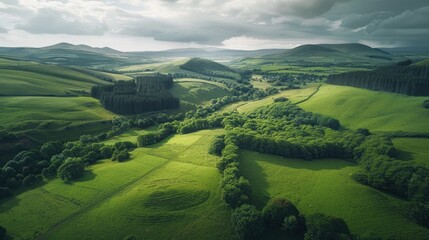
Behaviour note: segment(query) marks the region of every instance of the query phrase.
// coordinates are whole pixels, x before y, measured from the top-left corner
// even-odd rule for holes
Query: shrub
[[[83,176],[85,167],[83,162],[78,158],[69,158],[67,159],[66,159],[65,163],[60,166],[57,171],[57,173],[58,177],[62,179],[65,182],[67,182],[78,178]]]
[[[232,214],[232,223],[235,230],[240,239],[246,240],[247,239],[258,239],[262,234],[264,230],[264,225],[263,220],[261,214],[254,206],[248,205],[242,205],[242,206],[234,210]]]
[[[10,189],[6,187],[0,187],[0,200],[6,198],[13,195],[12,194],[12,193]]]
[[[350,232],[346,224],[343,219],[338,218],[324,215],[324,214],[317,213],[307,216],[306,219],[307,231],[304,236],[304,240],[339,240],[352,239]]]
[[[24,178],[22,184],[25,186],[30,187],[36,185],[39,181],[39,179],[33,174],[29,174],[28,176]]]
[[[295,216],[295,219],[299,214],[298,209],[289,201],[287,199],[281,198],[277,198],[269,201],[262,211],[262,213],[266,226],[270,228],[276,229],[281,227],[284,222],[285,218],[291,216]]]
[[[222,154],[222,150],[224,149],[225,145],[224,140],[225,136],[223,135],[218,135],[220,136],[216,136],[211,143],[210,147],[209,148],[209,153],[211,154],[215,154],[219,156]]]

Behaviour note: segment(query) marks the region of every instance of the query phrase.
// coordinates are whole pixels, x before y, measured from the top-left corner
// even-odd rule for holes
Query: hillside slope
[[[361,44],[352,43],[350,44],[330,44],[308,45],[302,45],[292,49],[279,53],[262,56],[260,59],[276,61],[280,60],[293,61],[302,61],[311,62],[315,61],[328,62],[351,62],[355,61],[364,62],[392,61],[392,57],[390,54],[384,51]]]
[[[202,74],[209,76],[216,77],[226,78],[238,80],[241,79],[240,74],[238,73],[234,70],[228,67],[213,61],[205,59],[197,58],[193,58],[188,61],[179,67],[182,69],[197,73]]]
[[[373,131],[394,131],[429,132],[429,122],[425,120],[429,119],[429,110],[422,107],[422,103],[428,97],[414,97],[397,94],[380,92],[343,86],[323,85],[317,93],[307,101],[299,105],[301,107],[306,110],[323,114],[336,118],[346,127],[353,129],[362,128],[367,128]]]
[[[106,84],[107,82],[95,77],[73,69],[65,67],[53,65],[40,64],[33,62],[22,61],[0,58],[0,85],[2,86],[0,89],[0,95],[6,96],[39,95],[62,95],[66,96],[84,92],[89,92],[91,86],[99,84]]]

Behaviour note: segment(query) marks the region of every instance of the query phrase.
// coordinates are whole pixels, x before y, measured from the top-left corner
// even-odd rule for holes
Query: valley
[[[415,96],[328,83],[329,76],[359,71],[370,72],[403,61],[405,57],[360,44],[334,44],[304,45],[291,50],[275,49],[256,51],[221,50],[209,53],[193,49],[153,52],[122,52],[112,49],[66,44],[59,44],[50,47],[30,49],[0,49],[0,136],[2,140],[0,146],[0,226],[6,229],[9,239],[314,239],[310,236],[313,228],[321,227],[310,220],[324,216],[344,222],[347,232],[339,233],[339,227],[325,228],[340,239],[427,239],[429,232],[424,219],[415,213],[427,214],[429,178],[428,160],[429,110],[423,106],[429,95]],[[290,215],[279,213],[282,221],[277,224],[267,210],[275,199],[291,204],[297,212]],[[411,67],[427,69],[424,61],[418,56],[409,63]],[[294,232],[288,232],[288,217],[295,218]]]

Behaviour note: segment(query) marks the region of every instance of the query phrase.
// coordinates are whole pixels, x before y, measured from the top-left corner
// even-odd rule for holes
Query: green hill
[[[179,67],[182,69],[193,72],[209,76],[225,78],[237,80],[241,79],[241,78],[240,74],[226,66],[210,60],[198,58],[193,58],[188,61]]]
[[[393,57],[388,53],[384,51],[361,44],[356,44],[353,43],[349,44],[330,44],[308,45],[302,45],[292,49],[280,53],[263,56],[259,58],[266,61],[268,60],[275,61],[293,61],[316,62],[322,63],[331,62],[339,63],[340,62],[380,62],[392,61]]]
[[[6,96],[35,95],[61,95],[65,96],[70,95],[80,94],[84,92],[89,93],[91,86],[99,84],[106,84],[106,82],[96,77],[87,74],[81,71],[77,71],[71,68],[53,65],[41,64],[33,62],[5,59],[0,58],[0,85],[2,86],[0,89],[0,95]]]
[[[396,131],[400,130],[414,132],[429,132],[429,111],[422,106],[423,102],[428,97],[416,97],[390,93],[380,92],[344,86],[323,85],[317,93],[307,101],[299,105],[306,110],[323,114],[336,118],[345,126],[352,129],[363,128],[367,128],[374,131]]]
[[[176,79],[174,84],[170,91],[173,95],[181,100],[197,105],[205,104],[209,103],[211,99],[221,98],[225,96],[232,96],[232,94],[226,90],[226,87],[219,83],[198,79],[182,78],[184,79]]]

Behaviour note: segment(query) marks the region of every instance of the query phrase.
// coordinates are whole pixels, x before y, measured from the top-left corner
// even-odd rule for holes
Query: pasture
[[[306,110],[337,118],[343,126],[353,129],[362,128],[367,128],[372,131],[394,131],[423,132],[429,132],[429,110],[424,108],[421,103],[428,97],[415,97],[391,93],[379,92],[363,89],[343,86],[327,85],[323,85],[317,93],[307,101],[298,105],[302,108]]]
[[[0,225],[5,226],[10,234],[15,239],[121,239],[132,234],[138,239],[236,239],[230,224],[229,209],[221,202],[219,185],[220,175],[215,167],[218,157],[207,154],[208,146],[213,136],[222,133],[222,130],[206,130],[186,135],[176,135],[168,138],[162,142],[146,148],[139,148],[133,151],[131,160],[121,163],[106,160],[89,167],[84,177],[72,184],[65,184],[57,179],[37,188],[32,189],[2,203],[0,207]]]
[[[398,151],[398,159],[409,161],[409,160],[414,161],[427,167],[429,167],[429,139],[425,138],[394,138],[393,141],[394,146]]]
[[[252,188],[254,201],[259,208],[263,207],[270,198],[283,197],[292,201],[303,214],[307,214],[319,212],[344,219],[353,233],[363,235],[374,233],[383,238],[394,237],[394,239],[410,239],[410,235],[415,239],[427,239],[429,230],[407,220],[404,216],[406,202],[353,181],[349,174],[361,168],[349,162],[335,159],[327,159],[308,161],[297,159],[282,158],[277,156],[256,153],[249,151],[240,151],[240,169],[244,176],[249,179]]]

